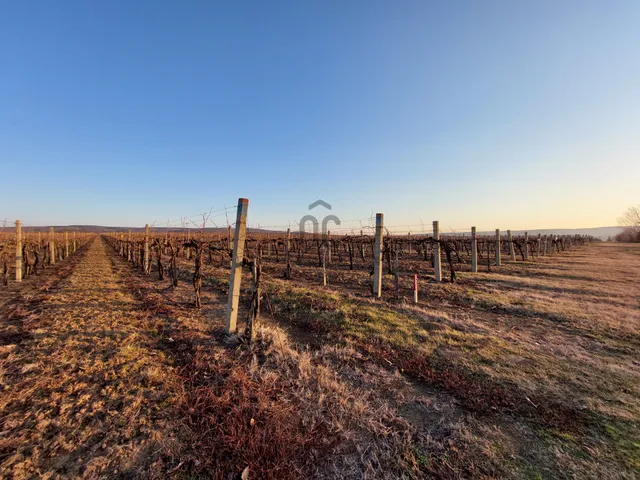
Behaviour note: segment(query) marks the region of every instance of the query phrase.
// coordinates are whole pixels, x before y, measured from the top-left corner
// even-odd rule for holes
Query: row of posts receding
[[[377,213],[376,218],[374,250],[373,295],[381,298],[382,290],[382,249],[384,233],[384,217],[383,213]],[[433,221],[433,256],[434,278],[436,282],[442,282],[441,251],[441,239],[439,221]],[[471,230],[471,273],[478,273],[477,229],[472,225]],[[546,234],[543,240],[541,233],[537,236],[536,255],[547,254],[552,237]],[[495,266],[501,266],[501,236],[500,229],[495,229]],[[516,261],[516,254],[511,230],[507,230],[507,240],[509,248],[509,257],[512,262]],[[528,260],[530,256],[529,233],[524,232],[524,244],[521,248],[524,261]],[[414,297],[417,302],[417,277],[414,282]],[[558,240],[564,249],[565,237],[561,236]]]
[[[237,331],[238,307],[239,303],[246,235],[247,214],[249,201],[241,197],[238,201],[235,228],[227,227],[227,247],[231,254],[229,286],[226,308],[225,330],[229,333]],[[383,213],[377,213],[376,218],[373,252],[374,263],[372,285],[374,297],[382,297],[383,247],[385,232]],[[128,232],[128,241],[124,243],[124,234],[120,233],[120,254],[130,261],[135,261],[138,265],[141,259],[144,273],[149,274],[151,270],[149,224],[145,228],[143,247],[134,251],[131,231]],[[446,236],[441,238],[439,222],[434,220],[432,238],[434,278],[437,283],[442,281],[441,251],[443,241],[446,248]],[[471,229],[471,271],[475,274],[478,270],[478,240],[476,228],[474,225]],[[290,261],[290,239],[291,231],[287,229],[284,245],[286,260],[285,278],[291,278]],[[501,238],[500,229],[495,230],[495,265],[501,266]],[[516,261],[516,256],[513,237],[510,230],[506,230],[510,261]],[[537,245],[537,255],[547,253],[550,236],[545,236],[544,242],[538,234]],[[524,247],[518,245],[524,260],[528,260],[530,254],[529,233],[525,232]],[[324,248],[320,262],[323,268],[323,284],[326,284],[325,257],[328,249]],[[414,298],[417,303],[417,276],[414,276]],[[396,297],[398,294],[398,268],[396,268]],[[16,223],[17,233],[20,238],[19,222]],[[184,251],[189,260],[190,247]],[[398,263],[398,251],[396,250],[396,267]],[[51,235],[50,248],[53,248],[53,239]],[[563,251],[565,237],[561,237]],[[328,251],[330,263],[331,247]],[[190,234],[187,233],[187,242]]]
[[[24,277],[23,238],[22,224],[20,220],[16,220],[15,224],[16,230],[16,244],[15,267],[15,282],[22,282]],[[49,227],[49,236],[47,245],[48,251],[48,255],[47,260],[50,265],[54,265],[56,261],[55,242],[55,238],[54,227]],[[69,238],[69,232],[65,230],[64,249],[64,259],[77,250],[76,231],[72,232],[71,244]],[[41,245],[41,232],[38,232],[38,245]]]
[[[233,250],[228,299],[226,310],[226,333],[235,332],[237,323],[238,307],[240,292],[241,272],[246,234],[246,225],[248,205],[248,200],[240,198],[238,203],[235,233],[233,241]],[[384,235],[384,216],[381,212],[376,217],[374,248],[374,262],[373,293],[375,297],[382,297],[382,247]],[[440,245],[440,229],[438,221],[433,221],[433,237],[435,281],[439,283],[442,279]],[[471,228],[472,246],[472,272],[476,274],[478,267],[477,236],[475,225]],[[501,263],[500,251],[501,247],[501,240],[500,229],[495,230],[495,264],[500,267]],[[510,230],[507,231],[510,260],[516,261],[513,237]],[[547,247],[550,237],[546,237],[544,243],[539,233],[537,241],[537,255],[544,248],[543,254],[547,254]],[[287,271],[285,277],[290,276],[289,267],[289,248],[290,230],[287,230],[285,245],[285,254],[287,258]],[[525,260],[529,259],[529,235],[526,231],[523,254]],[[417,302],[417,281],[414,281],[414,297]],[[229,241],[231,244],[231,227],[229,227]],[[564,237],[560,238],[564,249]],[[323,281],[326,285],[326,275]]]
[[[233,231],[233,239],[232,236],[232,230],[230,226],[228,228],[228,247],[232,250],[231,267],[229,285],[228,299],[226,307],[226,314],[225,331],[228,333],[235,332],[237,328],[238,311],[242,276],[242,271],[246,233],[246,225],[248,205],[248,200],[242,198],[238,200],[236,223],[236,227]],[[151,270],[150,253],[150,244],[149,225],[146,223],[144,232],[143,257],[142,268],[145,274],[149,274]],[[119,253],[129,261],[132,261],[136,253],[131,246],[132,235],[131,230],[129,230],[126,244],[124,241],[124,234],[120,233],[120,249]]]

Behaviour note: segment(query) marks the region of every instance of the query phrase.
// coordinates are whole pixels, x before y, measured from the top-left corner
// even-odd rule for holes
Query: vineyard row
[[[205,264],[229,269],[228,296],[226,311],[226,333],[236,332],[243,266],[251,272],[251,298],[248,328],[250,336],[260,308],[262,272],[290,280],[298,275],[306,281],[319,277],[319,282],[326,286],[328,271],[334,271],[336,278],[346,278],[348,272],[361,272],[368,276],[367,289],[377,298],[382,296],[384,271],[393,277],[392,287],[394,298],[399,298],[402,280],[409,278],[416,303],[419,278],[437,282],[443,281],[443,269],[454,283],[457,271],[477,272],[482,264],[488,269],[501,266],[504,258],[516,263],[518,257],[524,262],[570,249],[597,240],[593,237],[578,235],[539,235],[532,237],[526,232],[520,236],[513,236],[509,230],[505,236],[497,229],[494,235],[477,235],[475,227],[471,228],[471,236],[440,235],[438,221],[433,222],[433,235],[391,235],[384,229],[384,216],[377,213],[375,235],[351,235],[311,234],[303,232],[290,232],[248,233],[246,227],[248,200],[239,199],[235,228],[229,227],[226,232],[187,231],[183,233],[167,232],[151,232],[147,224],[144,233],[121,232],[103,234],[111,246],[123,257],[150,276],[154,266],[160,281],[167,273],[172,286],[176,287],[178,282],[178,258],[193,262],[193,282],[196,308],[201,306],[202,271]],[[345,286],[362,283],[355,276],[344,281]],[[313,270],[321,272],[316,276]]]

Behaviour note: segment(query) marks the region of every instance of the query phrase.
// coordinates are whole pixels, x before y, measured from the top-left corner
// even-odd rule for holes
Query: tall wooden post
[[[524,258],[526,262],[529,258],[529,243],[528,245],[529,237],[528,232],[525,232],[524,237],[525,237],[524,242],[525,243],[524,248]]]
[[[394,277],[394,297],[397,301],[399,298],[399,250],[397,245],[395,245],[395,254]]]
[[[17,219],[15,223],[16,229],[16,272],[15,276],[16,282],[22,282],[22,267],[23,263],[22,250],[22,240],[21,221]]]
[[[495,240],[495,254],[496,266],[501,266],[501,251],[500,253],[501,245],[500,230],[496,228],[495,233],[496,237]]]
[[[544,254],[545,256],[549,254],[550,235],[549,234],[545,234],[544,239]]]
[[[144,253],[144,263],[143,267],[144,273],[148,275],[150,273],[149,250],[149,226],[147,223],[145,226],[145,230]]]
[[[547,240],[547,253],[548,255],[552,255],[553,253],[553,241],[554,239],[553,234],[549,234]]]
[[[536,256],[538,257],[540,256],[541,246],[541,234],[538,234],[537,243],[537,249]]]
[[[246,232],[246,224],[249,199],[240,198],[238,201],[232,261],[229,285],[228,301],[226,308],[226,326],[225,330],[227,334],[235,333],[237,329],[237,324],[238,308],[242,276],[242,264],[244,251]]]
[[[69,256],[69,244],[68,231],[65,231],[65,258]]]
[[[127,256],[127,260],[132,262],[133,258],[133,246],[131,242],[132,241],[132,237],[131,230],[129,230],[128,233],[128,237]]]
[[[322,245],[322,262],[323,282],[323,286],[326,286],[327,284],[326,265],[327,247],[326,243]]]
[[[374,267],[373,290],[373,295],[378,298],[381,298],[382,280],[382,246],[384,222],[384,217],[382,213],[376,213],[376,220],[375,234],[374,247]]]
[[[228,238],[228,249],[231,251],[233,248],[232,229],[231,226],[228,226],[228,232],[227,230]],[[231,258],[229,262],[230,268],[231,268],[233,263],[233,259]]]
[[[73,252],[75,253],[77,249],[76,234],[75,230],[74,232],[73,230]]]
[[[477,273],[477,238],[476,227],[472,225],[471,230],[471,269],[472,273]]]
[[[290,251],[290,228],[287,228],[286,236],[285,241],[285,255],[286,259],[285,278],[290,279],[291,277]]]
[[[434,245],[433,243],[434,259],[435,281],[440,283],[442,278],[441,271],[441,255],[440,242],[439,221],[433,221],[433,233]]]
[[[55,249],[54,232],[54,228],[50,226],[49,237],[49,246],[50,260],[50,264],[53,265],[55,264]]]
[[[515,250],[512,235],[511,230],[507,230],[509,249],[510,261],[514,262],[516,258],[515,255]]]
[[[549,256],[552,252],[551,247],[550,249],[551,243],[551,236],[552,235],[548,234],[546,235],[545,236],[545,243],[544,247],[545,255],[549,254]]]

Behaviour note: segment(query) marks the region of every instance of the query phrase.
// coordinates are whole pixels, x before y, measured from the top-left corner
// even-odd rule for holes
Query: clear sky
[[[232,207],[240,196],[249,198],[249,224],[265,226],[294,224],[316,198],[327,200],[346,228],[356,227],[376,212],[384,212],[387,225],[417,229],[439,219],[443,229],[585,227],[611,225],[629,205],[640,203],[640,1],[392,1],[356,0],[223,2],[105,1],[0,1],[0,220],[21,218],[26,225],[51,224],[160,225],[213,209],[218,223],[227,223],[219,208]]]

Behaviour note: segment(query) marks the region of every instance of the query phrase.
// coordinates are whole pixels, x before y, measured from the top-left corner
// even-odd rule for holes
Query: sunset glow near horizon
[[[600,2],[508,1],[470,2],[287,2],[231,4],[151,2],[7,2],[0,20],[0,171],[2,178],[0,221],[21,219],[26,226],[83,224],[129,226],[198,226],[198,213],[214,211],[207,226],[223,226],[233,221],[237,197],[249,198],[249,226],[293,230],[312,202],[323,198],[343,223],[334,232],[365,228],[378,211],[395,231],[430,231],[432,220],[440,220],[442,232],[495,229],[581,228],[611,226],[629,206],[640,203],[640,28],[639,1]]]

